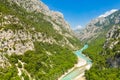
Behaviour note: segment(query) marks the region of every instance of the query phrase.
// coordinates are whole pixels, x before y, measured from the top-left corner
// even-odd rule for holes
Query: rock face
[[[108,12],[107,12],[103,15],[102,15],[97,18],[93,20],[89,23],[87,25],[85,29],[77,31],[77,37],[79,37],[81,41],[91,43],[89,44],[94,43],[95,40],[98,40],[98,42],[100,38],[103,37],[105,38],[103,39],[106,39],[104,44],[103,47],[103,51],[102,55],[107,55],[105,56],[111,55],[113,55],[106,60],[107,64],[109,64],[110,67],[120,67],[120,63],[119,65],[120,59],[120,10],[112,10]]]
[[[75,49],[75,45],[68,39],[75,40],[76,40],[73,34],[73,32],[70,28],[70,25],[65,21],[62,13],[49,10],[48,6],[45,5],[42,1],[36,0],[6,0],[2,2],[9,6],[13,12],[13,14],[12,15],[9,11],[7,12],[3,12],[5,11],[4,8],[0,8],[4,10],[0,12],[0,50],[0,51],[3,57],[4,54],[13,55],[11,54],[23,55],[26,51],[31,50],[33,50],[34,52],[35,48],[34,43],[37,41],[43,43],[55,44],[65,47],[63,46],[68,46],[72,49]],[[0,60],[3,62],[0,62],[0,66],[7,60],[4,55],[4,58],[0,56]],[[14,10],[16,10],[17,7],[18,11],[17,14]],[[6,66],[1,66],[4,67]],[[22,17],[23,16],[25,17]],[[25,20],[27,21],[24,21]]]
[[[0,51],[0,69],[1,67],[4,68],[7,66],[10,66],[10,64],[8,60],[4,55],[3,57],[3,55]]]
[[[108,48],[113,49],[114,46],[120,42],[119,40],[120,36],[120,26],[118,25],[115,26],[115,25],[111,28],[113,29],[110,29],[106,35],[106,43],[105,41],[104,47],[110,47]]]
[[[109,12],[112,14],[106,15],[103,16],[103,15],[93,20],[89,23],[87,24],[85,29],[83,29],[81,33],[81,30],[79,34],[77,30],[78,37],[80,38],[80,40],[84,41],[88,41],[89,39],[89,41],[96,38],[97,37],[101,34],[108,31],[113,25],[116,25],[120,23],[120,11],[118,10],[113,11],[113,10]]]
[[[73,33],[71,29],[70,30],[70,26],[64,19],[64,18],[63,14],[57,11],[55,12],[56,11],[51,11],[48,7],[48,6],[44,4],[41,0],[8,0],[12,3],[15,2],[16,3],[20,6],[21,6],[27,10],[29,12],[43,13],[45,16],[46,14],[45,19],[50,22],[51,22],[56,30],[61,31],[60,25],[63,29],[64,29],[70,32],[71,33]]]
[[[26,10],[31,12],[36,11],[37,12],[41,12],[47,15],[50,14],[50,11],[48,7],[42,2],[38,0],[9,0],[12,4],[13,2],[17,3],[17,5],[21,6],[26,9]]]
[[[22,54],[28,50],[34,50],[34,46],[33,42],[36,40],[42,42],[47,42],[51,44],[53,43],[57,43],[56,42],[52,37],[48,38],[47,39],[46,34],[43,34],[39,32],[35,32],[34,28],[30,28],[32,29],[30,30],[34,32],[34,34],[30,33],[30,31],[29,31],[24,27],[24,29],[21,29],[13,31],[14,30],[8,29],[3,28],[6,27],[8,25],[13,24],[11,25],[16,25],[16,24],[21,26],[26,26],[22,24],[18,18],[14,18],[16,17],[11,15],[4,15],[3,13],[1,18],[5,19],[3,20],[5,21],[1,23],[1,26],[5,26],[0,30],[0,50],[4,53],[2,54],[6,53],[10,55],[14,53],[17,54]],[[15,22],[12,22],[13,21]]]
[[[118,24],[117,26],[113,26],[113,28],[107,33],[106,38],[107,38],[105,43],[104,46],[105,49],[111,50],[114,55],[113,56],[108,58],[106,62],[107,62],[107,64],[111,67],[115,67],[116,68],[120,67],[120,27]],[[108,53],[106,50],[104,53]]]
[[[42,1],[36,0],[0,0],[0,72],[0,79],[6,80],[10,79],[13,80],[55,80],[70,68],[77,62],[76,57],[73,53],[73,50],[78,49],[76,48],[80,47],[79,40],[74,36],[73,32],[70,28],[69,24],[64,20],[64,17],[62,13],[55,11],[51,11]]]

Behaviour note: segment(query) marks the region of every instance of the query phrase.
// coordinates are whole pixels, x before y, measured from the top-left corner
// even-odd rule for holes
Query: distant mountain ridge
[[[119,10],[117,9],[112,9],[112,10],[105,12],[105,14],[100,15],[99,18],[102,17],[106,17]]]
[[[109,30],[113,25],[115,25],[119,24],[120,20],[119,18],[120,14],[119,15],[120,10],[111,10],[108,16],[108,13],[106,17],[106,14],[104,17],[102,16],[95,19],[91,21],[89,21],[91,22],[87,24],[85,29],[82,30],[82,33],[80,29],[80,34],[78,29],[77,33],[79,33],[78,36],[81,41],[85,41],[89,40],[90,42],[90,39],[94,39],[91,37],[97,38],[95,37],[99,37],[97,36],[103,33],[107,31],[105,30]]]
[[[87,24],[86,28],[81,31],[78,30],[76,34],[83,43],[88,43],[89,47],[84,53],[90,57],[93,61],[93,63],[92,68],[88,71],[86,72],[86,76],[85,74],[87,80],[120,80],[120,74],[119,76],[120,70],[120,10],[116,10],[114,11],[110,11],[111,14],[108,15],[108,13],[97,18],[93,20],[89,23]]]

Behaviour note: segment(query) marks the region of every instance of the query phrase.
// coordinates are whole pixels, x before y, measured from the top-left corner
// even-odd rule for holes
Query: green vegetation
[[[103,49],[103,47],[105,40],[105,36],[104,35],[100,35],[100,36],[93,40],[89,43],[88,42],[89,48],[84,51],[83,53],[84,53],[90,57],[93,61],[93,62],[96,61],[97,58],[99,54]]]
[[[16,74],[18,73],[16,67],[14,66],[10,66],[12,67],[3,68],[5,69],[1,68],[0,69],[0,80],[20,80],[20,77]]]
[[[46,34],[49,38],[49,36],[53,36],[54,38],[58,40],[59,39],[59,36],[57,37],[55,36],[60,35],[54,30],[52,24],[49,22],[43,19],[44,16],[46,16],[41,13],[27,12],[26,11],[26,10],[20,7],[13,3],[14,4],[10,5],[9,4],[6,0],[2,1],[0,0],[0,7],[1,5],[0,9],[0,13],[2,13],[2,17],[4,15],[11,15],[18,18],[20,20],[19,23],[22,23],[23,26],[21,26],[17,24],[11,24],[4,27],[4,29],[12,29],[13,31],[15,30],[27,28],[27,30],[31,31],[32,34],[34,32],[30,29],[34,27],[35,29],[35,31],[40,32]],[[64,38],[62,37],[60,37],[60,38]]]
[[[67,37],[67,39],[71,42],[69,43],[73,43],[71,44],[75,46],[80,48],[77,49],[81,49],[83,47],[80,45],[83,45],[79,42],[81,41],[76,38],[77,37],[70,38]]]
[[[8,56],[9,61],[10,59],[11,64],[12,64],[16,63],[18,59],[23,62],[25,63],[24,67],[31,75],[31,76],[37,80],[54,80],[60,77],[60,75],[62,75],[65,71],[74,66],[74,63],[76,63],[77,59],[75,55],[73,55],[72,51],[67,48],[64,48],[54,44],[55,45],[51,45],[46,43],[42,44],[44,43],[35,42],[34,45],[35,43],[35,51],[27,51],[24,55],[20,55],[18,56],[14,54],[11,56],[10,57]],[[21,67],[21,65],[22,64],[18,63],[19,65],[17,66]]]
[[[11,67],[7,67],[6,69],[0,68],[0,80],[20,80],[23,76],[25,80],[29,80],[29,78],[26,72],[22,71],[22,75],[20,76],[18,76],[18,71],[15,64],[18,64],[18,68],[22,68],[23,67],[21,63],[17,60],[19,60],[26,64],[24,64],[24,69],[28,72],[29,72],[31,77],[36,79],[37,80],[55,80],[59,77],[69,69],[74,66],[74,65],[77,61],[77,57],[74,55],[72,50],[67,46],[62,47],[56,44],[41,43],[36,41],[34,42],[35,50],[33,51],[28,51],[23,54],[25,55],[19,55],[13,54],[10,56],[6,55],[11,65]],[[5,31],[6,30],[10,29],[14,31],[19,29],[24,30],[24,29],[34,34],[34,32],[41,32],[43,36],[45,35],[48,37],[52,37],[57,41],[61,41],[64,37],[57,32],[57,31],[53,29],[53,25],[49,22],[43,19],[44,15],[42,13],[32,12],[26,12],[26,10],[20,7],[13,3],[13,4],[8,3],[7,0],[0,0],[0,14],[1,14],[0,18],[1,18],[0,22],[3,22],[4,18],[3,17],[8,15],[12,15],[14,17],[9,21],[13,21],[11,24],[0,26],[2,30],[2,27]],[[70,42],[74,45],[78,46],[80,44],[76,44],[79,42],[78,40],[69,38]],[[19,19],[18,24],[13,24],[14,18],[18,18]],[[36,30],[32,30],[33,27]],[[19,24],[20,22],[22,25],[22,26]],[[23,43],[24,45],[24,41],[22,41]],[[65,32],[64,30],[63,32]]]
[[[120,69],[114,68],[107,68],[103,69],[93,68],[92,69],[86,72],[86,74],[87,80],[120,80],[120,74],[119,76],[120,72]],[[101,66],[102,66],[102,65],[101,64]],[[91,71],[92,71],[92,72],[91,73]]]
[[[93,61],[93,63],[92,67],[88,72],[87,70],[85,75],[87,79],[88,80],[120,80],[120,74],[119,76],[120,72],[120,69],[118,68],[110,68],[108,64],[106,62],[108,58],[114,58],[114,54],[115,55],[117,50],[120,50],[120,45],[119,45],[120,43],[119,43],[111,50],[108,48],[103,49],[103,45],[105,41],[105,37],[100,36],[94,40],[90,43],[89,44],[89,48],[83,52],[90,57]],[[111,43],[113,41],[112,39]]]

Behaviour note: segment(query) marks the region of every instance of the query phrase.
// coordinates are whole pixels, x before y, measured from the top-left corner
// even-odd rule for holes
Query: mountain
[[[71,30],[69,25],[64,19],[63,14],[57,11],[57,12],[49,10],[48,6],[45,5],[42,1],[38,0],[25,0],[27,1],[23,0],[11,0],[9,1],[13,3],[14,2],[19,6],[21,6],[29,12],[40,13],[45,14],[43,15],[47,15],[43,18],[52,24],[54,28],[55,29],[59,31],[61,31],[61,27],[60,29],[61,26],[63,30],[64,29],[69,32],[72,32],[72,30]]]
[[[119,76],[120,70],[120,25],[114,25],[107,33],[105,39],[104,39],[100,37],[95,40],[92,40],[95,42],[92,42],[92,46],[90,42],[89,45],[90,43],[90,48],[86,51],[84,52],[92,58],[93,62],[92,68],[88,71],[86,73],[86,79],[89,80],[95,80],[93,79],[102,80],[120,80],[120,74]]]
[[[119,10],[115,9],[112,9],[112,10],[105,12],[105,14],[100,15],[99,18],[106,17]]]
[[[89,46],[89,47],[85,52],[84,50],[84,54],[88,55],[93,61],[93,63],[92,67],[88,72],[87,70],[85,75],[87,80],[120,80],[120,74],[119,76],[120,70],[120,10],[112,10],[110,11],[109,11],[103,15],[102,15],[95,19],[91,21],[91,22],[87,24],[86,28],[81,31],[80,29],[80,31],[76,33],[79,38],[83,43],[87,42]]]
[[[73,32],[70,28],[69,24],[64,20],[64,17],[62,13],[54,11],[51,11],[42,1],[36,0],[0,0],[0,80],[55,80],[58,78],[65,72],[70,68],[74,66],[74,65],[77,61],[77,59],[73,52],[73,50],[80,48],[80,41],[75,37]]]
[[[110,29],[110,32],[109,30],[106,36],[106,40],[104,44],[104,50],[102,54],[103,55],[108,55],[106,54],[112,55],[108,57],[107,60],[107,64],[109,64],[109,67],[113,67],[118,68],[120,67],[120,26],[118,25],[116,25],[111,28],[113,29]]]
[[[90,21],[86,26],[86,28],[81,31],[82,30],[78,31],[77,32],[77,33],[80,32],[80,34],[78,34],[77,38],[78,36],[80,40],[83,41],[88,41],[88,39],[90,43],[90,40],[97,38],[98,36],[103,34],[107,32],[113,25],[115,25],[119,24],[120,20],[119,17],[119,13],[120,11],[118,10],[112,10],[105,13],[106,14],[101,15],[97,18]]]

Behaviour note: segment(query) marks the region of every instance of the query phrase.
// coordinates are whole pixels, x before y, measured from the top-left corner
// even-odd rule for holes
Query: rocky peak
[[[80,35],[78,37],[81,39],[79,40],[85,41],[89,41],[87,40],[91,41],[90,40],[95,38],[101,34],[108,31],[110,29],[112,29],[110,28],[114,26],[112,25],[116,25],[120,23],[120,11],[118,10],[112,10],[108,12],[107,12],[103,15],[99,16],[98,18],[94,19],[87,24],[86,27],[82,32],[82,35],[81,33],[77,35]]]
[[[47,6],[42,2],[39,0],[9,0],[12,4],[14,1],[17,5],[21,6],[26,9],[26,10],[30,12],[35,12],[33,11],[37,12],[41,12],[47,15],[50,14],[50,10],[49,10],[48,6]]]
[[[21,6],[29,12],[43,13],[45,16],[45,18],[43,19],[45,19],[51,23],[53,24],[54,28],[55,29],[59,31],[61,34],[61,28],[70,33],[73,34],[72,29],[71,31],[70,26],[64,19],[64,17],[62,13],[57,11],[50,10],[47,5],[46,5],[40,0],[9,0],[12,4],[13,2],[20,6]]]
[[[105,12],[105,14],[100,15],[99,18],[106,17],[119,10],[115,9],[112,9],[112,10]]]

